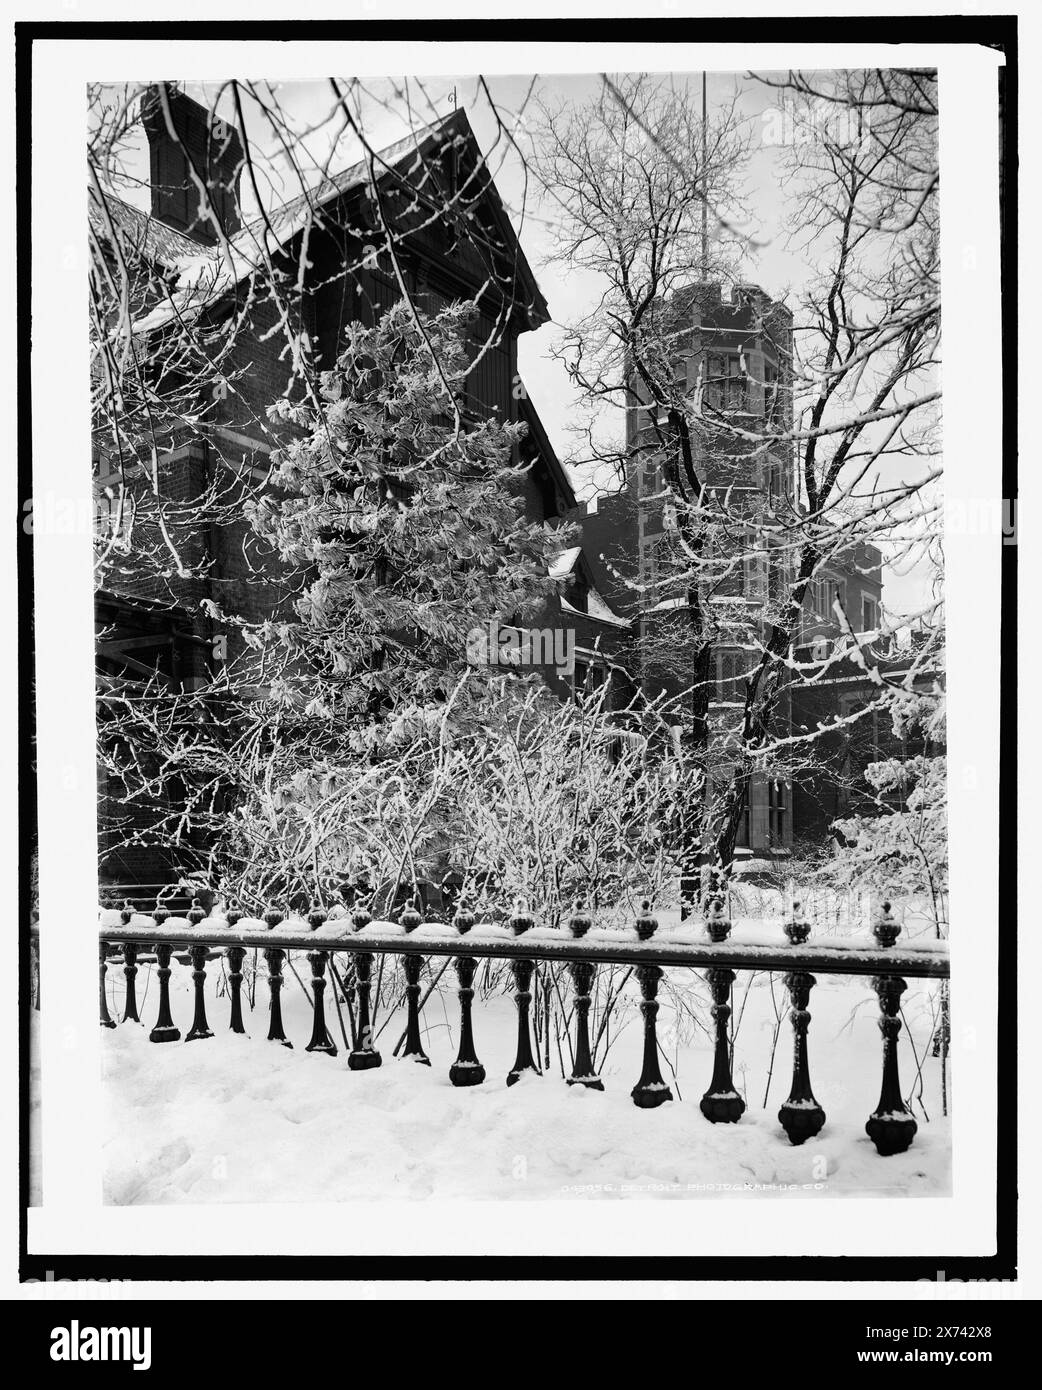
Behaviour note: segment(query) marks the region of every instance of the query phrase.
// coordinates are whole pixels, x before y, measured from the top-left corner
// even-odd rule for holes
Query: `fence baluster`
[[[311,984],[313,995],[313,1029],[311,1039],[304,1050],[311,1052],[320,1052],[332,1056],[337,1056],[337,1049],[326,1025],[324,1009],[325,972],[328,960],[328,953],[324,951],[313,951],[306,954],[312,970]]]
[[[181,1036],[180,1031],[174,1024],[172,1018],[169,993],[169,982],[171,974],[170,963],[172,952],[172,945],[168,943],[160,943],[156,945],[157,971],[160,998],[157,1020],[149,1035],[150,1041],[157,1043],[180,1040]]]
[[[100,1013],[100,1026],[108,1028],[115,1028],[116,1024],[109,1013],[106,990],[107,958],[108,943],[102,940],[99,944]]]
[[[382,1063],[381,1055],[374,1046],[370,1016],[371,973],[373,954],[369,952],[353,952],[352,956],[355,971],[358,1005],[356,1040],[348,1059],[348,1067],[353,1070],[361,1070],[379,1067]]]
[[[527,959],[518,959],[511,962],[511,968],[515,984],[518,1019],[518,1032],[517,1053],[513,1066],[506,1079],[507,1086],[513,1086],[527,1070],[537,1075],[542,1075],[532,1053],[529,1017],[532,998],[531,985],[535,962]]]
[[[245,947],[230,946],[226,953],[229,966],[229,984],[231,996],[230,1023],[230,1032],[245,1035],[246,1031],[243,1020],[241,1004],[242,966],[246,953]]]
[[[430,1060],[424,1052],[420,1034],[418,1005],[420,992],[420,975],[423,957],[410,953],[402,956],[402,967],[406,982],[407,1016],[406,1038],[402,1058],[422,1065],[431,1066]]]
[[[631,940],[620,948],[612,937],[597,932],[588,944],[589,958],[562,960],[561,945],[532,930],[537,919],[519,898],[508,921],[516,939],[530,933],[527,958],[510,954],[525,948],[520,941],[475,939],[473,954],[462,954],[477,919],[461,894],[453,920],[460,941],[409,940],[423,922],[418,898],[401,910],[400,929],[376,923],[360,898],[345,922],[328,923],[324,908],[312,907],[307,919],[316,937],[278,947],[266,944],[256,925],[236,932],[243,913],[231,905],[225,914],[229,932],[218,931],[213,949],[199,938],[207,915],[196,899],[187,913],[189,937],[166,930],[170,913],[157,898],[147,949],[155,951],[159,1011],[148,1038],[155,1043],[183,1037],[172,1017],[170,980],[173,955],[186,950],[192,969],[194,1014],[186,1041],[214,1036],[206,1018],[206,962],[221,953],[227,962],[231,1031],[244,1036],[243,979],[248,948],[261,949],[268,968],[270,996],[269,1040],[293,1047],[284,1032],[281,1004],[284,967],[293,948],[307,954],[312,976],[313,1031],[306,1050],[339,1054],[326,1020],[326,976],[337,981],[334,950],[349,953],[352,967],[342,986],[352,1004],[351,1041],[343,1041],[352,1071],[383,1065],[373,1037],[373,960],[400,957],[406,1008],[403,1058],[429,1066],[420,1027],[422,962],[444,951],[455,967],[460,1013],[459,1047],[448,1077],[454,1086],[478,1085],[487,1079],[474,1043],[473,1005],[478,966],[507,962],[512,973],[517,1014],[516,1056],[505,1083],[512,1087],[527,1071],[539,1076],[549,1069],[549,1042],[545,1065],[533,1038],[533,990],[542,964],[551,990],[562,962],[572,979],[575,1023],[569,1084],[602,1091],[606,1088],[595,1069],[591,1033],[592,994],[600,963],[627,964],[639,983],[644,1037],[641,1076],[629,1094],[638,1108],[655,1108],[675,1097],[665,1078],[656,1031],[664,966],[702,969],[711,995],[714,1057],[711,1082],[699,1105],[709,1122],[735,1123],[745,1114],[746,1102],[734,1085],[731,1028],[735,971],[777,970],[787,991],[793,1034],[791,1087],[776,1116],[789,1141],[798,1147],[821,1132],[828,1119],[813,1091],[809,1073],[809,1001],[817,980],[810,970],[842,977],[898,969],[911,979],[948,979],[948,954],[893,950],[903,929],[888,901],[880,905],[872,921],[875,948],[825,942],[806,950],[813,924],[797,900],[783,929],[789,948],[727,941],[731,924],[719,895],[706,902],[704,926],[712,947],[680,934],[649,945],[659,926],[644,901]],[[882,1081],[878,1102],[864,1128],[881,1157],[906,1152],[919,1129],[910,1104],[902,1099],[898,1050],[905,979],[896,974],[872,976],[882,1043]],[[140,919],[128,900],[120,912],[121,928],[99,927],[99,1024],[104,1028],[142,1020],[136,985],[142,960]],[[127,987],[122,1015],[107,1002],[107,968],[119,952]],[[580,904],[567,924],[574,952],[593,926],[588,912]],[[271,908],[262,914],[273,939],[284,914]],[[34,921],[31,949],[38,951],[38,927]],[[105,941],[100,933],[138,940]],[[351,939],[347,924],[364,935]]]
[[[883,1062],[881,1090],[878,1105],[866,1123],[866,1131],[881,1156],[889,1156],[907,1151],[917,1131],[917,1123],[902,1100],[897,1051],[897,1041],[902,1025],[898,1016],[901,996],[907,987],[905,980],[897,976],[877,977],[871,981],[880,1003],[881,1015],[878,1025],[883,1038]]]
[[[809,1074],[807,1035],[811,1016],[808,1009],[810,991],[816,983],[815,977],[808,972],[800,970],[787,973],[783,978],[790,995],[793,1036],[793,1073],[790,1094],[777,1113],[779,1121],[793,1145],[800,1145],[817,1134],[825,1124],[826,1114],[813,1095]]]
[[[591,1005],[592,984],[597,970],[593,962],[582,960],[571,960],[568,966],[574,988],[574,1003],[576,1018],[576,1043],[574,1052],[572,1074],[567,1080],[568,1085],[581,1085],[589,1089],[604,1091],[603,1081],[594,1073],[590,1047],[588,1017]]]
[[[184,1041],[211,1038],[213,1034],[208,1025],[205,1010],[205,966],[208,949],[207,944],[192,944],[189,949],[190,958],[193,966],[193,978],[195,994],[195,1006],[192,1026]]]
[[[730,935],[731,925],[724,908],[723,900],[717,897],[710,901],[705,921],[705,929],[712,943],[719,944],[727,940]]]
[[[472,984],[478,961],[469,955],[454,958],[454,965],[459,984],[458,993],[461,1017],[460,1040],[457,1058],[450,1068],[449,1075],[451,1083],[455,1086],[469,1086],[483,1083],[486,1074],[476,1055],[473,1038],[471,1014],[473,994]]]
[[[532,996],[530,986],[535,964],[533,960],[513,960],[511,964],[511,971],[514,979],[518,1020],[518,1038],[515,1062],[506,1079],[507,1086],[513,1086],[526,1070],[541,1074],[532,1054],[529,1024],[529,1015]],[[535,919],[528,910],[523,898],[517,897],[514,902],[514,909],[509,922],[515,937],[520,937],[535,925]]]
[[[124,972],[126,979],[126,992],[123,1022],[131,1021],[140,1022],[136,1001],[137,947],[136,943],[126,942],[123,946]]]
[[[745,1102],[735,1090],[731,1073],[727,1024],[731,1013],[729,994],[735,975],[731,969],[713,968],[706,972],[706,980],[710,987],[714,1002],[711,1012],[715,1025],[716,1035],[714,1069],[710,1087],[701,1099],[700,1108],[704,1116],[712,1122],[738,1122],[745,1109]]]
[[[656,1022],[659,1005],[656,998],[659,982],[664,972],[657,965],[641,965],[635,971],[642,993],[641,1011],[644,1019],[644,1045],[642,1074],[630,1094],[636,1106],[643,1108],[654,1108],[673,1099],[672,1091],[662,1078],[659,1065]]]
[[[292,1048],[293,1044],[285,1035],[281,1010],[281,991],[284,984],[282,970],[286,952],[278,948],[266,948],[263,953],[268,969],[268,979],[270,994],[270,1022],[267,1040],[275,1041],[288,1048]]]
[[[150,1040],[154,1042],[173,1041],[179,1040],[181,1036],[180,1031],[173,1024],[169,998],[170,962],[173,945],[162,943],[156,946],[157,967],[160,995],[159,1010],[156,1025],[150,1034]],[[157,927],[162,927],[171,915],[158,896],[152,915]]]

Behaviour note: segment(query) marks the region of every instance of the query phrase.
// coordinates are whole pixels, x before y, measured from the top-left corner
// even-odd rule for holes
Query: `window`
[[[879,622],[878,605],[874,598],[862,595],[862,615],[861,632],[867,632],[876,630]]]
[[[572,581],[567,590],[567,599],[573,608],[581,612],[588,612],[589,590],[589,583],[581,573],[577,572],[573,575]]]
[[[741,813],[737,828],[735,841],[736,845],[745,848],[751,848],[750,833],[749,793],[750,783],[744,779],[739,794],[742,802]]]
[[[763,593],[763,565],[759,553],[745,555],[742,562],[741,587],[741,595],[754,601],[761,601]]]
[[[768,825],[770,842],[776,845],[783,842],[786,822],[785,817],[787,813],[787,789],[785,783],[779,779],[768,779]]]
[[[815,663],[822,664],[828,661],[830,652],[830,641],[826,638],[819,638],[810,645],[810,660]]]
[[[749,809],[747,796],[746,796],[736,834],[736,844],[741,847],[746,848],[750,848]]]
[[[645,540],[642,547],[642,581],[645,586],[652,588],[656,585],[660,577],[660,565],[655,542]]]
[[[723,411],[744,411],[746,407],[746,379],[739,354],[709,354],[707,361],[706,396],[707,403],[715,409]]]
[[[805,607],[810,617],[828,621],[832,616],[832,605],[835,597],[836,589],[835,582],[827,577],[819,577],[809,580],[806,594]]]
[[[773,603],[780,603],[788,596],[788,575],[786,553],[785,549],[778,547],[768,552],[768,600]]]
[[[744,663],[743,654],[739,652],[722,652],[717,654],[717,699],[724,702],[739,702],[745,699],[744,680]]]
[[[842,735],[854,764],[860,770],[881,757],[885,732],[884,719],[879,709],[873,707],[869,711],[845,725]],[[840,718],[847,720],[865,709],[869,696],[842,696],[840,703]]]
[[[580,658],[577,654],[574,664],[574,669],[572,678],[573,698],[592,695],[605,683],[608,673],[603,663],[595,657]]]
[[[765,468],[765,478],[768,508],[773,511],[783,502],[785,482],[784,475],[784,465],[780,460],[773,458],[768,458]]]
[[[775,419],[777,407],[777,370],[773,363],[767,362],[764,368],[764,418],[769,421]]]

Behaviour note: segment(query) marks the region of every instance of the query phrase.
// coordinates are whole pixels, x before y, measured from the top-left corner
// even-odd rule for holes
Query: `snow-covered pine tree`
[[[937,937],[947,937],[948,866],[947,861],[947,761],[944,755],[944,705],[941,697],[923,694],[895,703],[892,711],[896,735],[913,738],[921,750],[908,757],[892,757],[869,764],[863,773],[869,789],[867,813],[834,821],[832,829],[844,844],[830,867],[835,886],[868,889],[879,896],[918,900],[926,904]]]
[[[279,679],[267,683],[281,703],[320,722],[335,722],[338,741],[346,735],[356,751],[377,752],[386,741],[407,739],[411,728],[440,722],[444,704],[467,668],[467,632],[491,619],[523,622],[535,617],[555,583],[547,577],[550,561],[568,539],[563,530],[525,519],[521,493],[523,478],[515,446],[525,426],[466,411],[466,377],[472,366],[465,331],[474,307],[459,303],[426,320],[410,304],[398,303],[373,326],[351,323],[335,368],[320,374],[320,406],[279,401],[270,413],[293,427],[297,436],[273,456],[272,490],[248,505],[252,528],[276,551],[293,593],[291,618],[246,636],[254,646],[273,636],[285,659]],[[455,705],[458,718],[479,697],[486,681],[477,673]]]

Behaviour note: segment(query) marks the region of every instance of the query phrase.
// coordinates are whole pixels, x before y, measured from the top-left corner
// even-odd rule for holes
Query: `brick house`
[[[646,694],[676,698],[676,719],[683,726],[685,705],[680,698],[690,687],[691,675],[684,665],[685,637],[678,627],[675,601],[655,602],[655,590],[663,575],[664,517],[662,461],[657,449],[655,412],[636,388],[628,401],[626,433],[627,459],[625,486],[619,493],[594,500],[579,517],[587,559],[600,565],[609,602],[632,622],[632,639],[626,647],[629,669]],[[676,381],[689,392],[702,384],[710,401],[721,409],[782,422],[791,395],[785,390],[791,323],[791,313],[754,285],[744,285],[726,302],[718,284],[696,284],[670,298],[668,329],[676,345]],[[729,494],[730,510],[763,521],[793,493],[791,454],[782,445],[753,457],[751,447],[720,432],[718,439],[710,438],[697,462],[711,494]],[[713,600],[726,610],[733,643],[721,642],[716,653],[710,720],[720,733],[729,718],[735,687],[752,658],[741,643],[764,626],[764,609],[785,571],[779,566],[746,566],[719,584]],[[788,785],[753,776],[735,857],[739,863],[787,852],[792,843],[791,800]]]
[[[810,687],[793,686],[780,697],[775,726],[784,734],[848,719],[849,724],[815,741],[813,770],[795,780],[754,775],[734,857],[747,868],[789,855],[796,845],[825,841],[831,821],[867,805],[862,771],[869,761],[901,752],[877,713],[851,720],[851,714],[872,704],[877,688],[852,658],[834,655],[846,640],[832,605],[838,600],[853,632],[873,635],[880,625],[883,557],[876,546],[860,544],[829,558],[808,586],[796,658],[807,664],[827,663],[825,674]],[[599,566],[604,591],[615,611],[631,618],[630,640],[613,643],[645,692],[677,694],[690,687],[690,673],[657,655],[657,647],[683,653],[686,644],[666,603],[654,604],[654,586],[662,573],[659,552],[663,542],[662,472],[655,446],[655,419],[636,390],[627,409],[627,476],[621,492],[598,498],[577,513],[586,563]],[[719,285],[697,284],[672,297],[668,327],[676,343],[676,378],[689,392],[703,384],[709,402],[753,428],[767,420],[791,426],[791,313],[756,285],[739,285],[725,301]],[[763,636],[772,604],[788,592],[791,564],[780,552],[777,562],[751,561],[718,587],[715,598],[727,612],[736,641],[717,646],[710,718],[722,735],[732,711],[741,707],[741,682],[756,658],[741,640]],[[728,492],[730,511],[763,523],[782,518],[795,493],[792,452],[784,443],[755,454],[730,432],[710,430],[698,462],[711,494]],[[872,639],[871,652],[890,676],[907,672],[909,654]],[[916,688],[929,688],[939,673],[926,670],[916,675]]]
[[[142,111],[150,153],[151,215],[109,196],[91,206],[92,227],[103,244],[129,247],[170,288],[170,297],[137,320],[160,334],[169,323],[171,299],[180,315],[197,314],[216,324],[242,316],[220,379],[200,402],[196,423],[164,440],[152,480],[172,504],[184,503],[176,546],[192,566],[191,577],[139,572],[132,563],[111,566],[97,601],[99,677],[110,680],[157,673],[175,689],[199,686],[236,652],[235,637],[220,631],[201,605],[210,599],[219,611],[257,621],[272,616],[282,601],[277,569],[243,518],[212,526],[192,509],[192,499],[220,492],[226,504],[245,483],[261,481],[277,435],[265,412],[292,385],[275,308],[262,294],[249,297],[246,267],[296,265],[301,236],[308,235],[306,275],[297,311],[317,368],[334,363],[346,322],[373,323],[401,294],[392,268],[375,245],[367,166],[362,162],[244,227],[239,224],[238,184],[244,166],[239,133],[172,86],[150,89]],[[528,433],[519,448],[525,471],[522,501],[527,519],[555,524],[576,511],[576,496],[518,374],[517,338],[548,320],[548,310],[462,109],[381,152],[380,194],[398,239],[398,260],[413,301],[432,313],[458,299],[476,302],[475,341],[487,344],[467,382],[464,411],[524,421]],[[585,657],[577,678],[582,682],[605,642],[629,627],[597,594],[597,576],[582,554],[566,552],[559,566],[561,596],[548,601],[544,625],[571,628]],[[139,884],[165,882],[179,867],[170,854],[136,844],[131,816],[103,847],[103,880]],[[96,458],[99,488],[118,476],[102,445]],[[546,677],[562,696],[574,690],[577,676],[551,670]],[[193,170],[215,191],[205,217],[201,211]],[[202,280],[209,288],[203,303],[196,288]]]
[[[793,687],[790,715],[793,732],[824,730],[813,742],[814,758],[805,772],[795,779],[792,789],[794,837],[798,847],[814,848],[827,842],[835,819],[873,814],[876,808],[864,773],[868,764],[892,758],[903,760],[921,754],[934,756],[945,751],[918,729],[896,736],[890,714],[875,707],[880,689],[865,666],[918,692],[931,693],[944,686],[944,675],[933,653],[914,630],[900,633],[900,640],[880,634],[881,554],[875,546],[861,544],[838,556],[812,582],[805,605],[805,621],[794,657],[815,672],[814,682]],[[835,614],[834,603],[840,605],[850,630],[846,632]]]

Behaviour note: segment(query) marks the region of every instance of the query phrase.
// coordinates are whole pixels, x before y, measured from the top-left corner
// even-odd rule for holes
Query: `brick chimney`
[[[211,215],[200,215],[200,194],[191,170],[206,184],[211,207],[229,237],[239,230],[238,188],[244,153],[237,129],[167,83],[163,84],[170,116],[168,121],[158,85],[149,88],[143,100],[142,117],[150,148],[151,215],[204,244],[214,244],[218,239]]]

